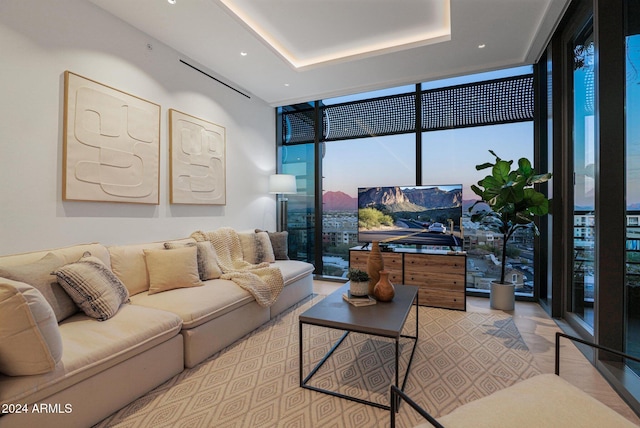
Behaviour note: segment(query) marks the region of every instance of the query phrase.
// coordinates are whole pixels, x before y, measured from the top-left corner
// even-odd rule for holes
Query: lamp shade
[[[276,194],[294,194],[297,192],[296,179],[295,175],[281,174],[272,174],[269,179],[269,193]]]

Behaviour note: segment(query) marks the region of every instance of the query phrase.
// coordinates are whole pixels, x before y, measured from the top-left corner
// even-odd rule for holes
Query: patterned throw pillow
[[[288,253],[288,231],[276,232],[269,232],[267,231],[271,244],[272,249],[274,254],[275,260],[289,260]],[[256,232],[264,232],[261,230],[256,228]]]
[[[210,241],[203,241],[194,243],[192,242],[185,243],[169,242],[164,243],[165,249],[173,249],[188,246],[197,246],[197,261],[199,277],[202,281],[220,278],[222,272],[218,264],[218,259],[214,248]]]
[[[242,248],[243,256],[244,260],[252,264],[258,264],[263,262],[267,262],[271,263],[275,262],[275,258],[267,232],[254,233],[256,232],[239,232],[238,234]]]
[[[86,254],[76,262],[68,264],[54,271],[59,283],[76,304],[82,309],[87,316],[103,321],[108,319],[115,315],[122,303],[129,302],[129,294],[126,287],[99,258]]]
[[[275,257],[274,253],[269,236],[267,232],[258,232],[254,235],[256,235],[256,240],[258,241],[258,245],[261,249],[261,262],[275,263]]]

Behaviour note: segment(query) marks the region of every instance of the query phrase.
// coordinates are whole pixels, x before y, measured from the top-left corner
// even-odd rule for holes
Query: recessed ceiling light
[[[284,85],[285,87],[289,87],[291,85],[289,83],[285,83]]]
[[[167,0],[169,4],[176,4],[176,1],[178,0]]]
[[[248,54],[247,52],[243,51],[239,53],[241,54],[239,55],[243,56],[247,56]]]
[[[480,49],[482,49],[486,47],[486,45],[484,44],[479,44],[478,47]]]

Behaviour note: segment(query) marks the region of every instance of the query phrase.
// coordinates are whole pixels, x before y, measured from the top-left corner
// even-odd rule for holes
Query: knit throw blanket
[[[272,266],[267,262],[254,265],[244,260],[239,236],[233,228],[222,228],[209,232],[196,231],[190,236],[197,241],[211,241],[218,258],[218,264],[224,274],[220,278],[233,281],[239,286],[252,294],[260,306],[267,307],[273,304],[281,292],[284,286],[284,281],[280,269]]]

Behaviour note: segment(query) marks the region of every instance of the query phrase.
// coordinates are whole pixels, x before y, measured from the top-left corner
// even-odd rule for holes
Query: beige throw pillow
[[[258,264],[263,262],[267,262],[271,263],[275,262],[275,258],[268,234],[265,232],[239,232],[238,235],[240,239],[244,260],[252,264]]]
[[[52,371],[61,359],[63,347],[62,340],[54,312],[44,297],[36,288],[21,282],[0,278],[0,372],[6,375],[13,376],[32,375],[46,373]]]
[[[220,278],[222,274],[222,271],[218,264],[218,259],[214,247],[210,241],[201,241],[197,242],[184,243],[174,242],[166,242],[164,245],[166,249],[173,249],[188,246],[196,246],[197,250],[197,261],[199,276],[202,281]]]
[[[193,246],[184,246],[186,247],[164,250],[144,250],[147,268],[150,282],[149,295],[178,288],[185,288],[199,286],[203,285],[199,277],[197,261],[197,247]]]
[[[73,300],[87,315],[100,321],[104,321],[115,315],[122,304],[129,301],[129,294],[127,288],[105,264],[98,258],[87,253],[81,259],[76,262],[68,264],[54,271],[59,283]]]
[[[58,283],[56,276],[51,273],[65,264],[64,260],[55,254],[50,252],[38,261],[24,265],[0,268],[0,277],[6,278],[25,283],[30,285],[37,289],[42,294],[53,310],[56,316],[56,320],[59,322],[76,313],[78,308],[70,297]]]

